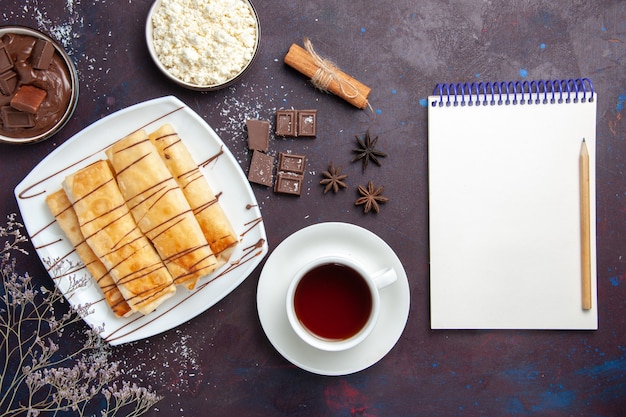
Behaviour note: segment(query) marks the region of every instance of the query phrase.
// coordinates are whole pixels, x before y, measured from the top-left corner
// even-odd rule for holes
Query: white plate
[[[313,373],[324,375],[344,375],[360,371],[374,364],[384,357],[394,346],[404,330],[408,317],[410,302],[410,293],[407,276],[401,263],[394,251],[380,238],[371,232],[358,226],[342,223],[329,222],[312,225],[298,231],[287,238],[275,249],[266,262],[261,274],[257,291],[257,300],[258,312],[261,324],[268,338],[279,353],[296,366]],[[381,290],[381,310],[378,323],[366,340],[356,347],[341,352],[329,352],[316,349],[302,341],[291,328],[287,318],[285,299],[290,280],[299,267],[316,257],[332,254],[341,256],[352,257],[371,270],[378,270],[389,266],[394,268],[398,277],[397,281]]]
[[[48,268],[57,285],[73,305],[92,303],[93,313],[83,316],[84,320],[93,327],[104,325],[103,338],[113,345],[134,341],[154,335],[177,326],[203,312],[234,290],[254,269],[268,252],[267,240],[261,214],[251,187],[239,165],[224,143],[204,120],[177,98],[169,96],[144,102],[119,111],[96,122],[75,135],[39,163],[14,190],[25,225],[38,255],[46,267],[54,260],[67,259],[75,265],[81,262],[45,204],[46,195],[59,189],[65,176],[97,160],[106,158],[104,150],[116,141],[143,127],[150,133],[166,122],[171,124],[185,143],[201,168],[215,193],[222,193],[219,200],[240,237],[240,241],[228,263],[214,273],[201,279],[193,292],[179,287],[175,296],[167,300],[155,311],[145,316],[136,314],[128,318],[117,318],[103,300],[103,294],[92,279],[87,286],[70,293],[68,277],[74,272],[77,276],[88,273],[84,268],[74,268],[61,276],[54,270]]]

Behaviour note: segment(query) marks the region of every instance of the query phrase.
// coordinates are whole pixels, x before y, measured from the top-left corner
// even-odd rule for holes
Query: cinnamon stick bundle
[[[308,39],[305,39],[305,49],[296,44],[292,44],[284,59],[285,64],[293,68],[297,71],[310,78],[313,84],[322,91],[333,93],[356,107],[363,109],[368,105],[368,98],[371,88],[345,73],[335,66],[332,62],[317,55],[313,49]]]

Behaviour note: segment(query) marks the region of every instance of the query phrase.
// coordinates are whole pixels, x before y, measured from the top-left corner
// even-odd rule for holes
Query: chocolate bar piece
[[[299,174],[303,174],[305,169],[306,160],[306,156],[302,155],[290,154],[291,153],[280,152],[279,154],[278,171],[282,171],[291,172]]]
[[[297,136],[301,136],[316,137],[316,120],[317,110],[298,110],[297,113]]]
[[[17,128],[26,128],[33,127],[35,124],[34,116],[32,114],[20,111],[13,108],[9,106],[3,106],[0,110],[0,115],[4,128],[8,129]]]
[[[14,64],[9,52],[4,44],[0,44],[0,73],[3,73],[13,68]]]
[[[280,136],[299,137],[297,136],[310,137],[315,137],[317,128],[317,110],[277,110],[276,117],[276,134]]]
[[[273,181],[273,168],[274,158],[271,156],[257,150],[254,150],[251,161],[248,176],[249,181],[255,183],[267,186],[271,186]]]
[[[302,191],[303,176],[301,175],[290,172],[279,172],[277,175],[274,191],[278,193],[291,194],[300,196]]]
[[[48,93],[47,92],[31,85],[22,85],[17,91],[15,95],[11,100],[10,105],[14,108],[18,110],[33,114],[35,114]]]
[[[263,120],[251,119],[247,119],[246,123],[248,134],[248,145],[249,149],[253,150],[257,150],[267,152],[269,145],[269,122]]]
[[[296,117],[296,110],[277,110],[276,115],[276,134],[280,136],[296,136],[296,126],[297,122]]]
[[[5,72],[0,74],[0,91],[3,95],[8,96],[12,94],[15,90],[17,86],[18,80],[18,76],[16,72],[12,70],[9,70]]]
[[[47,40],[41,39],[37,39],[33,48],[31,55],[31,62],[32,66],[36,69],[48,69],[54,55],[55,50],[53,44]]]

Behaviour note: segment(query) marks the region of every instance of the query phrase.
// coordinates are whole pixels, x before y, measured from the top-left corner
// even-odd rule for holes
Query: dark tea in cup
[[[380,297],[379,290],[396,281],[397,277],[394,268],[386,268],[373,272],[354,260],[339,256],[326,256],[314,259],[306,264],[295,274],[287,292],[286,307],[288,320],[296,334],[305,342],[315,348],[328,351],[337,351],[349,349],[359,344],[366,339],[376,325],[380,307]]]
[[[354,336],[365,327],[371,317],[373,301],[370,288],[365,280],[358,271],[344,264],[333,262],[316,266],[303,275],[295,290],[294,299],[294,308],[297,318],[308,331],[320,338],[331,340],[343,340]]]

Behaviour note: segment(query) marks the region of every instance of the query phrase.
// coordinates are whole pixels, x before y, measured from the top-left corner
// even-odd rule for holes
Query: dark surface
[[[276,194],[269,188],[253,184],[263,214],[271,252],[288,235],[310,224],[326,221],[354,223],[373,231],[390,244],[403,263],[411,284],[411,309],[406,329],[394,349],[375,366],[345,377],[322,377],[300,370],[278,355],[265,336],[256,313],[256,286],[262,265],[236,290],[212,308],[182,326],[146,340],[114,348],[114,356],[139,383],[150,384],[165,397],[149,415],[182,416],[210,415],[215,416],[452,416],[621,416],[626,412],[626,244],[626,182],[624,177],[626,145],[626,3],[622,1],[466,1],[382,0],[377,2],[320,0],[310,2],[255,0],[262,27],[261,52],[251,71],[236,86],[210,93],[189,92],[166,80],[151,61],[144,40],[144,24],[150,0],[65,1],[3,0],[0,13],[3,24],[20,24],[40,29],[63,43],[79,69],[81,89],[78,108],[66,128],[47,142],[26,146],[0,145],[1,183],[0,216],[18,211],[12,190],[31,169],[53,149],[96,120],[135,103],[165,95],[176,95],[194,109],[218,132],[247,173],[251,154],[247,150],[245,119],[258,118],[273,121],[277,108],[318,109],[316,139],[270,137],[270,154],[288,151],[308,156],[302,196]],[[597,215],[599,330],[590,332],[568,331],[431,331],[429,325],[427,142],[427,110],[421,103],[439,82],[449,82],[576,78],[590,76],[599,95],[597,121]],[[309,36],[320,55],[333,59],[341,69],[371,87],[371,109],[359,110],[334,97],[315,90],[305,78],[282,64],[283,57],[292,43],[300,43]],[[356,136],[362,137],[367,130],[379,138],[378,147],[388,155],[379,167],[371,163],[363,174],[359,163],[350,164]],[[388,201],[376,216],[354,206],[357,185],[365,185],[369,179],[384,187]],[[324,194],[319,180],[331,160],[348,174],[348,189]],[[48,279],[34,254],[18,266],[43,280]]]

